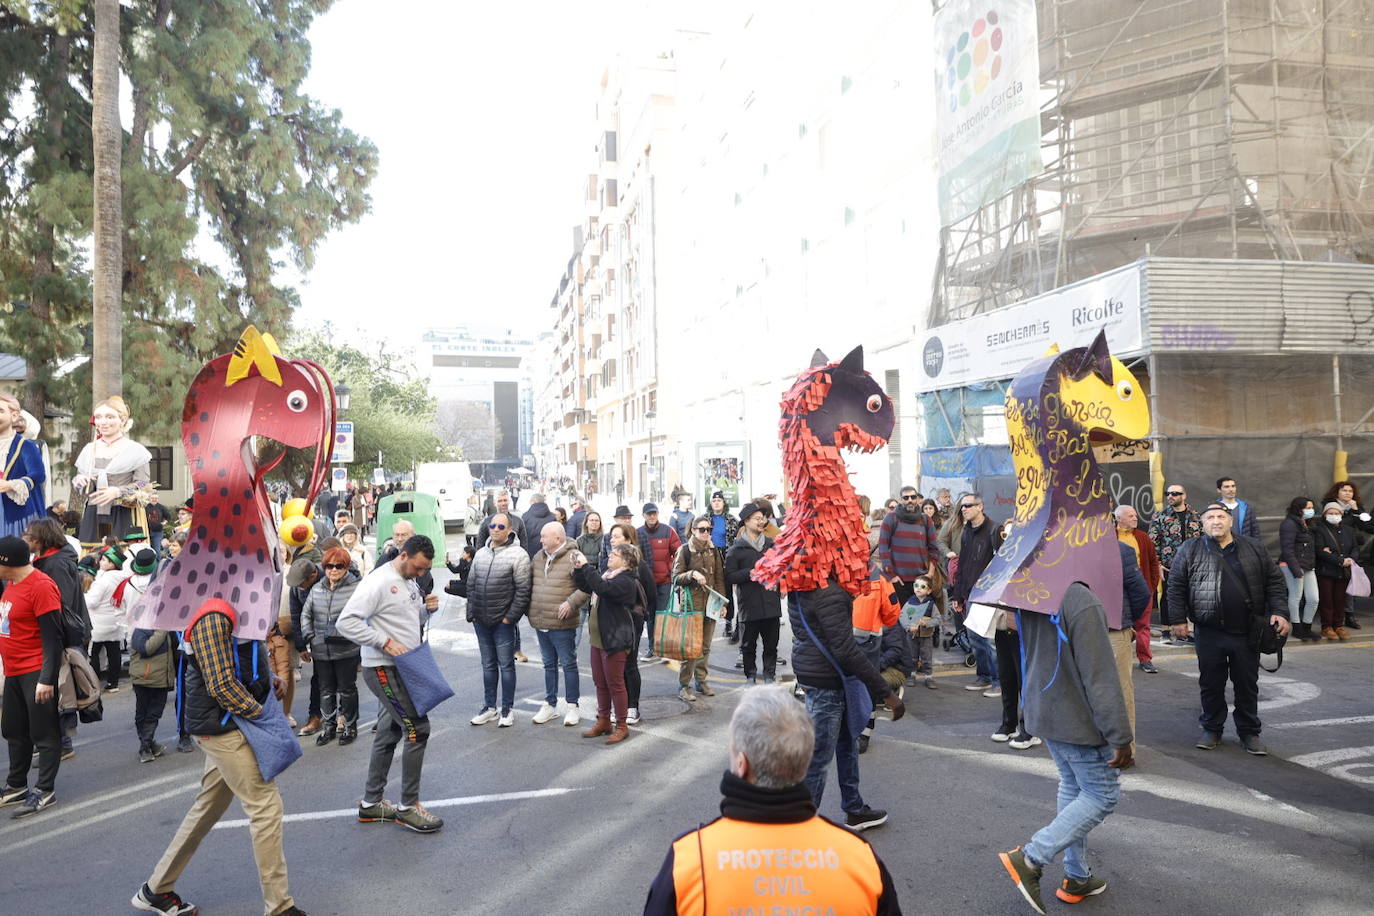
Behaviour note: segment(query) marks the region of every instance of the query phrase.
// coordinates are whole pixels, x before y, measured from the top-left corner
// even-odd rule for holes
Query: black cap
[[[618,506],[613,514],[613,517],[631,517],[632,513],[628,506],[624,505]]]
[[[19,537],[0,538],[0,566],[15,568],[29,566],[31,554],[27,544]]]
[[[659,511],[658,506],[652,502],[647,502],[643,505],[642,512],[643,514],[656,513]]]
[[[725,501],[725,495],[722,490],[715,490],[712,494],[711,498],[714,499],[719,498]]]
[[[1226,514],[1231,515],[1232,513],[1231,509],[1222,503],[1218,502],[1211,502],[1199,512],[1199,517],[1209,511],[1214,510],[1220,510],[1225,512]]]
[[[751,502],[743,505],[739,510],[739,520],[741,524],[748,520],[752,515],[764,513],[764,510],[755,503]]]

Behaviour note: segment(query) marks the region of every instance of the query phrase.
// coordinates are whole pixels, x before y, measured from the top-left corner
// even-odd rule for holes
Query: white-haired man
[[[769,912],[829,912],[853,914],[897,914],[901,911],[892,879],[879,857],[860,836],[818,815],[805,778],[811,759],[815,732],[807,712],[784,687],[770,686],[748,690],[734,712],[729,729],[729,769],[722,778],[721,817],[676,839],[650,889],[643,913],[657,916],[761,912],[765,901]],[[759,888],[766,888],[766,901],[760,898]]]

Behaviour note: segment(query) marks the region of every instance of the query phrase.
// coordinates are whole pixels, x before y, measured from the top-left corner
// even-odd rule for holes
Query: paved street
[[[726,765],[725,725],[742,687],[733,676],[733,647],[715,642],[718,695],[689,707],[675,698],[675,674],[662,664],[644,669],[644,724],[619,748],[581,739],[572,728],[529,723],[543,689],[541,667],[518,665],[521,718],[513,729],[473,728],[465,721],[480,705],[480,673],[469,629],[450,608],[435,623],[433,641],[458,696],[438,709],[425,767],[424,798],[447,825],[436,837],[353,821],[372,733],[365,728],[354,747],[305,745],[305,756],[281,778],[291,885],[299,904],[313,915],[407,912],[497,914],[553,911],[605,915],[635,913],[672,837],[717,815],[717,781]],[[1214,753],[1195,750],[1196,666],[1187,649],[1161,649],[1158,676],[1136,675],[1142,747],[1116,813],[1090,837],[1095,864],[1111,885],[1106,896],[1081,905],[1086,912],[1157,915],[1170,910],[1216,914],[1374,914],[1368,871],[1374,844],[1374,704],[1369,693],[1374,641],[1302,647],[1288,653],[1280,676],[1262,676],[1262,712],[1270,758],[1249,758],[1233,740]],[[940,689],[909,688],[907,719],[882,723],[862,767],[866,801],[891,811],[891,822],[867,835],[891,868],[906,913],[1028,913],[993,854],[1024,840],[1053,815],[1053,769],[1043,748],[1020,752],[990,742],[1000,702],[960,689],[971,677],[952,665],[940,672]],[[105,722],[80,729],[77,757],[61,767],[56,808],[26,822],[0,821],[7,913],[120,913],[163,849],[194,795],[203,761],[198,752],[139,765],[132,731],[133,695],[127,688],[108,699]],[[261,906],[247,833],[236,803],[187,871],[177,889],[209,914],[256,914]],[[833,776],[822,813],[839,815]],[[591,677],[583,667],[584,709],[591,709]],[[297,691],[297,715],[305,709],[304,682]],[[525,651],[537,656],[534,639],[526,629]]]

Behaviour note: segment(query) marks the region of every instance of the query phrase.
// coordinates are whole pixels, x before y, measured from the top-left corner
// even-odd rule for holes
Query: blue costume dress
[[[0,493],[0,537],[21,536],[31,522],[45,517],[46,509],[43,491],[46,475],[40,450],[37,444],[15,433],[7,444],[0,440],[0,478],[18,484],[16,491]]]

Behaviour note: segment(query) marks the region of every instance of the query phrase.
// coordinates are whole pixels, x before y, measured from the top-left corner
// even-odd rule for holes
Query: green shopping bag
[[[700,658],[704,653],[704,612],[694,609],[691,591],[681,587],[675,587],[672,592],[667,607],[656,612],[655,619],[653,653],[663,658],[684,661]]]

